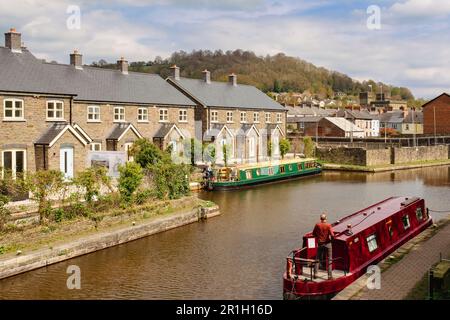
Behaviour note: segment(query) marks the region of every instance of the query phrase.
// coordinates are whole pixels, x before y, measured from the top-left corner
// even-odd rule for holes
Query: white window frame
[[[119,106],[115,106],[113,109],[113,122],[125,122],[125,107]],[[119,119],[116,119],[116,115],[120,116],[119,117]],[[117,114],[116,111],[119,111]],[[123,116],[122,118],[121,120],[121,116]]]
[[[271,123],[271,113],[265,113],[265,122],[267,123]]]
[[[90,145],[90,150],[93,151],[102,151],[102,143],[96,142],[92,142]],[[97,150],[95,150],[96,145],[97,146],[99,146],[99,149]]]
[[[168,109],[164,108],[160,108],[162,109],[159,109],[159,122],[166,122],[170,121],[168,119]]]
[[[17,165],[16,158],[16,152],[24,152],[24,157],[23,162],[24,160],[23,167],[23,173],[25,173],[27,169],[27,150],[25,149],[18,148],[14,148],[12,149],[8,149],[2,150],[1,172],[2,179],[3,177],[4,179],[4,171],[5,165],[4,161],[5,159],[5,155],[4,157],[5,152],[11,152],[12,154],[12,169],[11,173],[14,180],[16,177],[16,169]]]
[[[3,100],[3,120],[6,121],[24,121],[24,101],[23,99],[9,98]],[[12,102],[12,116],[7,118],[6,113],[6,102]],[[21,110],[21,117],[16,117],[15,114],[17,110]],[[21,108],[16,108],[16,102],[20,102],[21,104]]]
[[[258,123],[260,122],[259,119],[260,117],[259,112],[254,112],[253,118],[254,122],[254,123]]]
[[[276,122],[278,123],[282,123],[282,114],[281,113],[277,113],[276,116]]]
[[[101,122],[101,115],[100,106],[96,105],[88,105],[87,108],[87,122]],[[89,119],[89,115],[93,115],[93,119]],[[98,115],[98,119],[95,119],[95,116]],[[92,108],[93,112],[90,111],[91,107]]]
[[[227,123],[231,123],[235,122],[233,120],[233,111],[227,111],[226,113],[226,117]]]
[[[144,107],[139,107],[137,111],[137,122],[141,123],[145,123],[149,122],[149,113],[148,108]]]
[[[369,236],[366,238],[366,240],[369,252],[371,253],[377,249],[378,249],[378,245],[377,241],[376,234],[373,234]]]
[[[211,114],[211,123],[217,123],[218,121],[218,111],[212,110],[210,116]]]
[[[64,102],[60,100],[50,100],[46,102],[46,120],[49,121],[64,121]],[[54,113],[53,117],[49,117],[49,110],[50,112],[49,105],[52,104],[53,104],[54,108],[52,111]],[[57,112],[61,112],[61,116],[59,117],[55,116]],[[61,110],[57,109],[56,107],[59,103],[61,106]]]
[[[180,109],[179,112],[179,117],[178,122],[182,123],[186,123],[188,122],[187,117],[188,117],[188,113],[187,110],[183,109]]]
[[[240,112],[240,123],[247,123],[247,114],[244,110],[243,112]]]

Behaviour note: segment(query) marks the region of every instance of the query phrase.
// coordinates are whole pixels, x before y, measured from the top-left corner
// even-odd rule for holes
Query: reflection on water
[[[324,172],[322,176],[312,177],[240,191],[215,193],[203,193],[199,196],[219,203],[223,215],[203,223],[198,223],[88,255],[0,281],[0,298],[67,299],[79,298],[106,299],[282,299],[282,276],[286,255],[300,243],[301,236],[312,228],[322,210],[328,212],[331,221],[393,195],[406,195],[424,197],[429,208],[436,210],[450,209],[449,185],[450,181],[450,166],[412,170],[372,174],[358,173]],[[66,289],[67,267],[74,264],[80,266],[82,290],[70,290]],[[443,218],[444,214],[433,214],[435,219]]]

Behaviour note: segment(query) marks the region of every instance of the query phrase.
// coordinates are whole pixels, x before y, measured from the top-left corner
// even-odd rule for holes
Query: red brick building
[[[432,135],[437,134],[450,134],[450,94],[444,93],[432,100],[422,106],[423,111],[424,123],[424,134],[428,134]]]

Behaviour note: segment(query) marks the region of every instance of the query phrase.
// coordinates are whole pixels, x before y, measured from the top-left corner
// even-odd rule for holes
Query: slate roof
[[[114,124],[113,128],[110,133],[106,138],[106,140],[118,140],[124,133],[124,132],[128,130],[132,124],[130,123],[116,123],[118,124]]]
[[[13,53],[8,48],[0,47],[0,91],[39,93],[48,93],[70,95],[76,95],[75,100],[84,101],[92,101],[118,103],[156,104],[166,105],[195,106],[193,102],[158,75],[153,74],[129,72],[126,76],[118,70],[114,70],[85,66],[81,71],[70,65],[46,63],[36,58],[26,49],[21,53]]]
[[[301,123],[299,122],[308,123],[314,123],[319,121],[324,117],[320,116],[310,116],[306,117],[303,117],[287,118],[287,122],[290,123]]]
[[[404,119],[403,115],[403,111],[391,111],[393,112],[388,112],[380,114],[379,118],[381,123],[402,123]]]
[[[212,81],[208,83],[200,79],[191,79],[182,77],[178,80],[175,80],[172,76],[167,79],[178,86],[190,96],[204,105],[210,107],[236,108],[251,109],[262,109],[286,111],[285,107],[284,107],[265,94],[254,86],[239,84],[235,86],[232,85],[227,82],[222,82]]]
[[[370,114],[370,113],[366,111],[354,110],[345,110],[341,109],[337,111],[336,116],[341,117],[358,119],[369,120],[374,120],[378,119],[378,116],[374,114]]]
[[[174,126],[177,126],[173,123],[165,123],[163,124],[162,124],[154,136],[154,137],[158,138],[162,138],[166,137],[166,136]]]
[[[68,123],[64,122],[58,122],[53,124],[48,128],[44,132],[41,136],[35,143],[35,144],[42,145],[48,145],[65,129],[68,125]]]
[[[49,93],[67,95],[76,95],[75,91],[71,88],[52,75],[51,69],[46,67],[48,64],[44,63],[33,56],[28,50],[22,49],[22,53],[14,53],[8,48],[0,47],[0,90],[3,91],[41,93]]]
[[[341,117],[325,117],[325,119],[332,123],[336,126],[342,130],[347,132],[351,131],[356,132],[363,132],[363,129],[362,129],[346,119]]]
[[[333,109],[325,109],[317,107],[299,107],[285,106],[288,111],[288,117],[295,116],[326,116],[331,116],[335,114],[337,110]]]

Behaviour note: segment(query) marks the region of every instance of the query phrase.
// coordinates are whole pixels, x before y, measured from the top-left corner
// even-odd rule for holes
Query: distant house
[[[380,127],[383,129],[391,129],[396,131],[400,134],[401,134],[404,117],[403,111],[390,111],[392,112],[387,112],[380,114],[379,120],[380,122]]]
[[[402,125],[401,134],[405,135],[416,134],[423,134],[424,132],[423,119],[423,112],[412,110],[407,112],[406,116],[404,118]]]
[[[424,134],[450,134],[450,94],[444,93],[430,101],[422,106],[423,113],[424,129]]]
[[[380,122],[378,116],[374,114],[370,114],[370,113],[366,111],[355,110],[339,109],[336,114],[337,117],[343,117],[356,125],[364,131],[366,137],[375,137],[379,136],[380,132]]]
[[[304,136],[310,136],[331,137],[364,138],[365,136],[364,130],[360,128],[351,122],[344,118],[338,117],[323,117],[323,118],[311,120],[311,122],[304,122]]]
[[[324,118],[323,116],[310,116],[306,117],[291,117],[287,119],[288,128],[288,132],[298,133],[299,134],[303,136],[306,135],[316,135],[317,125],[320,120]]]

